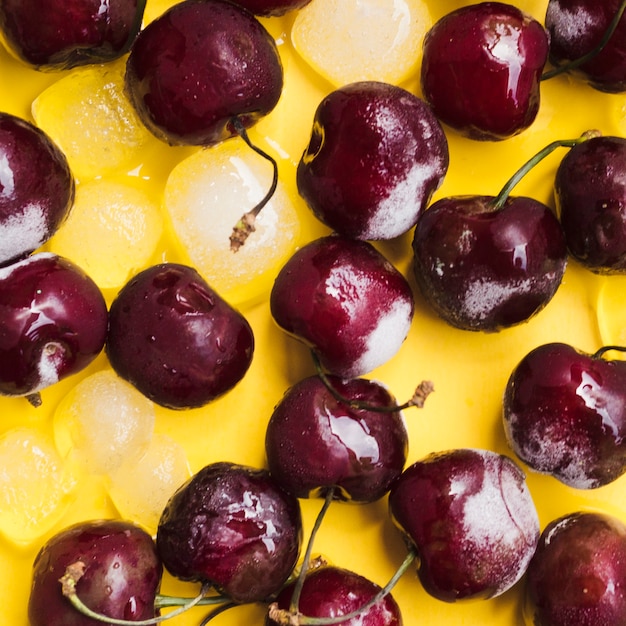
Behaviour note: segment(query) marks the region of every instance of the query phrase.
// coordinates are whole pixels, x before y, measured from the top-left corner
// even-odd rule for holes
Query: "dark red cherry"
[[[32,582],[28,604],[28,617],[30,626],[94,626],[101,623],[82,614],[63,596],[60,580],[69,565],[81,564],[84,572],[76,584],[76,594],[89,608],[112,618],[134,621],[144,620],[155,617],[155,599],[161,583],[162,567],[153,540],[149,534],[132,523],[118,520],[98,520],[82,522],[61,531],[46,542],[39,552],[34,562]]]
[[[576,488],[595,488],[612,482],[626,471],[626,361],[604,359],[603,350],[594,355],[585,353],[563,343],[550,343],[539,346],[528,353],[515,368],[510,377],[505,390],[503,415],[506,437],[512,449],[521,460],[536,471],[548,473],[564,483]]]
[[[555,182],[555,195],[558,212],[570,254],[586,268],[597,273],[626,273],[626,138],[611,136],[599,136],[573,147],[566,155],[558,167]]]
[[[9,49],[22,61],[42,69],[67,69],[91,63],[104,63],[120,57],[127,52],[140,29],[146,0],[36,0],[4,0],[0,5],[0,30]]]
[[[567,261],[567,251],[564,237],[559,221],[546,205],[528,197],[508,197],[502,208],[495,208],[493,196],[460,196],[440,199],[428,208],[418,220],[413,241],[415,277],[425,300],[446,322],[461,329],[477,331],[497,331],[526,321],[543,309],[553,297],[561,283]]]
[[[301,158],[297,170],[298,191],[318,218],[333,230],[346,236],[367,240],[391,239],[404,233],[414,226],[417,219],[443,181],[449,164],[448,144],[440,124],[426,103],[415,95],[397,86],[380,82],[366,81],[347,85],[328,94],[320,103],[315,114],[310,141]]]
[[[298,603],[298,610],[304,617],[321,618],[336,618],[358,611],[382,589],[370,580],[354,572],[334,566],[324,566],[307,573]],[[338,626],[402,626],[402,618],[399,607],[391,594],[387,595],[371,607],[362,611],[356,616],[337,622]],[[282,590],[271,607],[264,626],[274,626],[287,622],[275,621],[271,616],[276,612],[280,615],[289,615],[291,600],[294,593],[295,583],[291,583]]]
[[[626,622],[626,525],[620,520],[603,513],[586,511],[571,513],[557,519],[548,524],[541,535],[536,552],[527,570],[524,611],[526,622],[529,626],[571,626],[575,624],[590,626],[620,626]]]
[[[131,279],[121,290],[111,305],[106,351],[112,366],[120,376],[130,382],[145,395],[158,404],[175,409],[182,409],[203,406],[234,387],[245,375],[253,358],[254,342],[253,332],[245,317],[222,299],[193,268],[184,265],[165,263],[147,268]]]
[[[423,94],[440,120],[460,133],[474,139],[483,140],[501,140],[522,132],[534,122],[540,106],[540,78],[548,57],[549,37],[544,27],[534,18],[511,4],[496,2],[479,2],[455,10],[438,20],[424,38],[421,82]]]
[[[266,470],[223,462],[207,465],[179,488],[166,505],[158,526],[156,542],[159,553],[167,570],[179,579],[212,583],[219,590],[238,603],[263,601],[279,591],[291,573],[298,559],[302,536],[302,524],[298,500],[279,487]]]
[[[0,112],[0,266],[31,253],[47,241],[65,219],[73,203],[75,187],[74,182],[66,157],[45,133],[27,121],[7,113]]]
[[[245,8],[257,16],[266,17],[278,17],[290,12],[301,8],[308,4],[312,0],[231,0],[235,3]]]
[[[212,145],[237,134],[233,118],[247,129],[274,108],[282,92],[283,76],[281,60],[274,40],[262,25],[248,10],[224,0],[184,0],[175,4],[141,32],[133,45],[127,64],[126,75],[126,91],[144,123],[156,136],[171,144]]]
[[[69,261],[51,253],[40,253],[0,269],[0,394],[12,396],[30,396],[85,368],[102,351],[107,331],[107,307],[99,288],[81,269]]]
[[[381,498],[404,468],[408,445],[408,437],[402,415],[399,411],[379,412],[373,410],[352,408],[346,401],[352,401],[379,407],[392,407],[396,402],[389,392],[379,383],[362,379],[343,380],[332,375],[327,378],[336,393],[347,400],[338,400],[317,375],[302,380],[289,388],[274,410],[266,430],[265,447],[269,470],[276,481],[288,491],[299,497],[324,496],[332,488],[337,488],[333,495],[337,499],[364,502],[370,502]]]
[[[432,454],[408,467],[392,487],[389,499],[390,513],[408,542],[416,547],[419,564],[419,577],[426,591],[440,600],[451,602],[464,599],[497,597],[515,585],[523,575],[534,552],[539,536],[538,516],[521,469],[508,457],[486,450],[459,449]]]
[[[414,304],[410,285],[402,274],[379,252],[367,242],[332,235],[317,239],[300,248],[286,263],[277,276],[270,295],[271,314],[279,326],[314,350],[323,366],[331,373],[344,378],[361,376],[389,360],[399,349],[408,334],[414,311]]]
[[[556,67],[576,61],[593,52],[593,57],[569,71],[582,78],[599,90],[611,93],[617,93],[626,90],[626,17],[622,16],[615,30],[599,52],[595,52],[603,42],[620,7],[622,0],[549,0],[545,17],[545,25],[550,35],[550,46],[549,59]]]

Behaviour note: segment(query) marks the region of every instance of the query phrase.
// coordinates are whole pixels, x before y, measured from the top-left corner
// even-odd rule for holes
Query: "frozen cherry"
[[[421,81],[423,94],[440,120],[460,133],[474,139],[483,140],[501,140],[522,132],[534,122],[540,106],[540,78],[548,58],[549,38],[545,28],[534,18],[513,5],[497,2],[479,2],[455,10],[441,18],[426,35],[424,42]]]
[[[42,69],[67,69],[91,63],[104,63],[120,57],[127,52],[140,29],[146,0],[49,0],[4,0],[0,5],[0,29],[9,48],[16,56],[25,62]]]
[[[521,469],[508,457],[487,450],[459,449],[432,454],[408,467],[392,487],[389,499],[390,512],[409,544],[415,546],[419,562],[419,577],[426,591],[438,599],[450,602],[473,598],[491,598],[500,595],[517,583],[523,575],[534,552],[539,536],[539,519]]]
[[[67,568],[73,566],[78,572],[75,590],[81,601],[91,609],[112,618],[137,621],[155,617],[155,599],[161,583],[162,566],[152,537],[142,529],[129,522],[117,520],[99,520],[82,522],[63,530],[49,539],[39,552],[34,562],[32,583],[28,605],[29,626],[93,626],[99,623],[77,611],[63,594],[60,580],[66,573]]]
[[[295,583],[291,583],[284,588],[270,607],[264,626],[276,626],[287,623],[307,625],[307,618],[338,618],[344,615],[357,614],[336,623],[341,626],[402,626],[402,619],[399,607],[391,594],[387,594],[381,599],[370,607],[360,610],[382,590],[378,585],[361,575],[346,569],[333,566],[323,566],[307,573],[297,603],[298,615],[294,615],[290,608],[295,589]],[[293,615],[295,621],[289,622],[284,621],[285,616]]]
[[[525,593],[524,617],[528,626],[571,626],[575,624],[589,626],[620,626],[626,622],[626,525],[620,520],[603,513],[586,511],[571,513],[554,520],[546,526],[539,541],[536,552],[527,570]]]
[[[0,112],[0,265],[22,257],[34,251],[47,241],[65,219],[72,205],[74,198],[75,184],[65,155],[44,132],[25,120],[7,113]],[[36,19],[31,22],[39,23]]]
[[[241,380],[249,368],[253,356],[254,344],[253,332],[245,317],[219,296],[193,268],[181,264],[165,263],[147,268],[131,279],[121,290],[111,305],[109,315],[109,330],[106,343],[106,351],[112,366],[121,377],[130,382],[145,395],[158,404],[175,409],[192,408],[202,406],[227,392]]]
[[[570,254],[587,269],[599,273],[626,273],[626,138],[611,136],[599,136],[573,147],[565,156],[558,167],[555,182],[555,195],[558,212]]]
[[[308,4],[312,0],[231,0],[235,3],[245,8],[257,16],[266,17],[278,17],[290,12],[301,8]]]
[[[392,482],[403,470],[407,455],[408,437],[401,411],[378,412],[366,409],[353,408],[348,401],[354,401],[380,407],[392,407],[396,402],[389,392],[379,383],[362,379],[343,380],[333,376],[328,376],[328,384],[347,401],[338,399],[317,375],[302,380],[291,387],[274,409],[266,430],[265,447],[269,470],[276,481],[288,491],[299,497],[324,496],[331,489],[335,487],[334,498],[359,502],[369,502],[379,499],[387,492]]]
[[[612,482],[626,471],[626,361],[604,359],[604,349],[590,355],[564,343],[548,343],[533,349],[516,366],[510,377],[505,390],[503,415],[506,437],[512,449],[521,460],[534,470],[550,474],[562,482],[576,488],[595,488]]]
[[[413,295],[408,281],[388,260],[369,243],[331,234],[313,241],[299,249],[286,263],[277,276],[270,295],[271,314],[279,326],[314,350],[324,368],[330,373],[347,378],[360,376],[374,369],[394,356],[407,336],[412,320],[414,309]]]
[[[291,573],[298,559],[302,535],[301,515],[298,500],[279,487],[266,470],[229,463],[221,462],[207,465],[180,487],[167,503],[158,525],[156,542],[158,551],[167,570],[176,577],[185,580],[209,582],[237,603],[263,601],[279,591]]]
[[[107,307],[99,288],[81,269],[69,261],[51,253],[39,253],[0,269],[0,357],[0,394],[12,396],[30,396],[35,402],[39,391],[83,369],[102,351],[107,331]]]
[[[414,226],[418,217],[442,182],[447,171],[449,159],[447,139],[437,119],[424,101],[411,93],[397,86],[381,82],[365,81],[347,85],[328,94],[320,103],[315,114],[310,141],[300,160],[297,170],[298,191],[316,216],[333,230],[346,236],[367,240],[390,239],[401,235]]]
[[[626,17],[620,16],[619,11],[623,9],[621,0],[549,0],[545,17],[545,25],[550,36],[549,60],[557,67],[570,67],[569,71],[582,78],[599,90],[611,93],[617,93],[626,90]],[[613,31],[613,21],[619,19]]]
[[[145,27],[132,46],[126,69],[126,90],[145,125],[158,137],[172,144],[211,145],[238,134],[236,121],[246,129],[274,108],[282,92],[283,80],[282,63],[274,40],[258,20],[242,7],[224,0],[184,0],[177,3]]]

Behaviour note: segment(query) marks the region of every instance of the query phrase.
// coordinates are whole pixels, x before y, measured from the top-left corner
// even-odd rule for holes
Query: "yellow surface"
[[[388,385],[399,400],[407,399],[420,379],[432,379],[436,388],[423,410],[410,410],[405,414],[410,435],[409,463],[433,451],[462,447],[481,447],[507,453],[501,422],[501,397],[507,378],[519,360],[531,349],[544,342],[563,341],[592,352],[608,340],[625,342],[624,278],[597,278],[571,262],[556,297],[543,312],[527,324],[491,336],[454,330],[430,313],[417,296],[417,314],[409,336],[396,357],[370,375]],[[185,412],[156,409],[155,432],[183,445],[192,472],[208,463],[221,460],[264,466],[264,429],[273,407],[288,387],[313,370],[304,348],[275,328],[265,301],[242,309],[253,326],[258,347],[249,374],[230,394],[204,409]],[[521,163],[553,139],[575,137],[591,127],[610,135],[624,133],[626,96],[601,94],[569,77],[561,77],[543,84],[541,112],[531,129],[503,143],[472,143],[448,132],[451,154],[450,171],[437,196],[474,193],[495,193]],[[87,474],[63,478],[71,493],[40,528],[30,529],[21,543],[0,537],[0,622],[14,626],[27,626],[26,609],[32,561],[40,545],[54,532],[79,520],[118,515],[101,478]],[[264,21],[279,43],[286,71],[285,95],[274,112],[251,132],[252,139],[280,155],[281,179],[295,197],[294,168],[307,142],[315,106],[333,86],[311,71],[290,46],[291,17]],[[354,570],[383,585],[405,556],[404,544],[390,522],[384,500],[368,506],[333,504],[320,532],[314,549],[335,563]],[[404,576],[394,591],[407,626],[519,625],[519,587],[495,600],[448,605],[426,596],[413,572]],[[529,473],[528,479],[543,525],[558,515],[583,508],[599,508],[626,519],[626,477],[598,491],[581,492],[562,486],[552,478]],[[35,409],[22,399],[0,399],[0,434],[13,441],[18,428],[26,428],[31,441],[53,442],[53,417],[56,406],[83,376],[109,367],[103,355],[82,375],[66,381],[43,393],[43,406]],[[0,108],[29,119],[32,103],[43,90],[62,76],[28,70],[0,49]],[[139,168],[133,167],[133,178],[158,196],[172,167],[189,152],[150,142]],[[526,194],[552,205],[552,178],[563,152],[557,151],[520,184],[515,193]],[[379,248],[410,277],[410,239],[410,234]],[[219,617],[217,624],[263,623],[263,607],[245,607]],[[300,204],[303,241],[326,232]],[[429,4],[433,20],[468,1],[432,0]],[[165,234],[155,254],[155,259],[178,260],[170,235]],[[517,1],[518,5],[543,22],[547,0]],[[307,534],[321,502],[313,500],[302,502]],[[33,506],[45,509],[45,488],[32,484]],[[147,18],[157,16],[169,3],[162,0],[148,0]],[[197,609],[172,624],[196,625],[205,611]],[[192,594],[196,587],[165,579],[164,588]],[[403,85],[416,91],[416,76]],[[0,508],[11,506],[0,499]]]

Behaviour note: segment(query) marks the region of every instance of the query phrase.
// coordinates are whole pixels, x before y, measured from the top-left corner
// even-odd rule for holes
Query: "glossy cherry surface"
[[[419,577],[426,591],[437,598],[449,602],[474,598],[491,598],[500,595],[517,583],[523,575],[534,552],[539,536],[539,522],[536,510],[521,469],[508,457],[486,450],[460,449],[432,454],[408,467],[392,487],[389,502],[392,518],[410,543],[414,545],[419,557]]]
[[[321,363],[330,373],[346,378],[363,375],[390,359],[399,349],[408,334],[414,311],[413,295],[406,279],[390,262],[369,243],[332,235],[312,241],[298,250],[285,264],[277,276],[270,295],[271,314],[279,326],[312,348],[317,354]]]
[[[425,301],[447,322],[461,329],[479,331],[497,331],[526,321],[543,309],[553,297],[561,283],[567,262],[567,250],[563,233],[557,218],[546,205],[528,197],[508,197],[502,208],[495,209],[493,196],[460,196],[439,199],[422,214],[415,229],[413,243],[415,276]]]
[[[626,273],[626,139],[614,136],[601,136],[592,138],[572,148],[559,164],[555,180],[555,196],[558,212],[570,254],[580,263],[590,270],[599,273]]]
[[[394,85],[372,81],[364,81],[347,85],[328,94],[319,104],[315,114],[310,141],[300,160],[297,171],[298,190],[318,219],[340,234],[365,240],[390,239],[399,236],[414,226],[417,219],[443,181],[449,164],[448,143],[441,126],[428,105],[421,99],[406,90]]]
[[[440,120],[462,134],[477,140],[500,140],[518,134],[530,126],[535,119],[540,105],[540,78],[548,57],[549,37],[541,23],[513,5],[499,2],[479,2],[455,10],[437,21],[425,37],[421,70],[421,82],[423,94]]]
[[[276,17],[284,15],[287,13],[301,8],[308,4],[312,0],[233,0],[235,4],[242,6],[254,14],[263,17]]]
[[[8,46],[16,56],[28,64],[46,69],[67,69],[91,63],[104,63],[122,56],[128,49],[140,29],[145,5],[145,0],[59,0],[4,0],[0,5],[0,29]]]
[[[404,469],[408,446],[408,435],[400,412],[378,412],[371,410],[353,408],[343,401],[337,399],[317,375],[302,380],[289,388],[274,410],[267,426],[265,444],[268,467],[273,477],[286,489],[298,497],[324,496],[331,488],[336,487],[335,498],[358,502],[369,502],[381,498]],[[381,407],[392,407],[396,402],[389,392],[379,383],[362,379],[344,380],[330,375],[328,381],[335,391],[348,400]]]
[[[543,531],[534,556],[527,571],[525,595],[525,618],[527,626],[570,626],[574,624],[593,626],[620,626],[626,619],[626,527],[622,521],[604,513],[585,511],[568,514],[549,523]]]
[[[162,567],[153,539],[146,531],[130,522],[119,520],[93,520],[79,523],[62,530],[47,541],[38,553],[33,566],[33,576],[28,606],[28,617],[30,626],[93,626],[99,622],[85,616],[72,606],[62,594],[60,579],[65,573],[67,567],[78,562],[84,564],[84,572],[76,585],[76,593],[87,607],[112,618],[138,621],[155,617],[155,598],[161,583]]]
[[[536,471],[548,473],[564,483],[576,488],[595,488],[612,482],[626,471],[626,362],[620,359],[611,360],[602,356],[588,354],[562,343],[548,343],[535,348],[524,357],[511,374],[505,390],[503,416],[506,436],[510,446],[521,460]]]
[[[185,265],[166,263],[150,267],[133,277],[121,290],[110,307],[106,351],[112,366],[118,374],[155,402],[168,408],[181,409],[202,406],[228,391],[241,380],[249,368],[254,353],[254,334],[247,320],[216,293],[193,268]]]
[[[107,331],[107,307],[99,288],[81,269],[66,259],[50,253],[39,253],[22,261],[0,268],[0,382],[0,394],[14,396],[31,395],[85,368],[102,351]]]
[[[233,600],[240,603],[262,601],[279,591],[295,566],[299,553],[302,536],[301,515],[298,500],[280,488],[267,471],[219,461],[204,467],[179,488],[167,503],[159,522],[156,541],[159,553],[167,570],[178,578],[211,583]]]
[[[302,615],[309,617],[333,618],[357,611],[373,598],[380,590],[379,586],[361,575],[343,568],[332,566],[324,566],[307,574],[298,603],[298,609]],[[392,595],[388,594],[380,601],[358,615],[339,622],[339,626],[402,626],[402,617],[399,608]],[[281,591],[276,600],[277,608],[289,611],[295,583],[291,583]],[[265,622],[266,626],[276,626],[277,622],[268,617]]]
[[[224,0],[185,0],[177,3],[141,31],[132,48],[126,67],[126,91],[144,123],[156,136],[171,144],[211,145],[238,134],[233,125],[234,117],[245,127],[249,127],[275,107],[282,92],[283,80],[282,63],[274,40],[262,25],[251,13],[239,6]]]
[[[550,35],[550,61],[557,66],[569,63],[595,51],[602,42],[621,4],[621,0],[549,0],[545,17],[545,25]],[[595,88],[610,93],[617,93],[626,90],[626,17],[622,16],[614,32],[600,51],[587,61],[576,67],[572,72],[587,81]]]
[[[74,199],[75,185],[66,157],[48,135],[26,120],[0,111],[0,265],[22,257],[36,250],[53,234],[69,213]]]

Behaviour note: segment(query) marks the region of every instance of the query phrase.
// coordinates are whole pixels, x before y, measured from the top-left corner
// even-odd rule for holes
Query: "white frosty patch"
[[[46,241],[48,234],[48,226],[45,213],[41,206],[32,204],[25,207],[22,214],[11,216],[0,222],[0,262],[12,259],[36,249]]]
[[[561,2],[549,2],[547,9],[545,20],[546,25],[554,28],[555,38],[566,41],[574,41],[578,39],[598,24],[599,20],[594,19],[594,14],[588,11],[582,6],[578,6],[573,9],[561,6]]]

